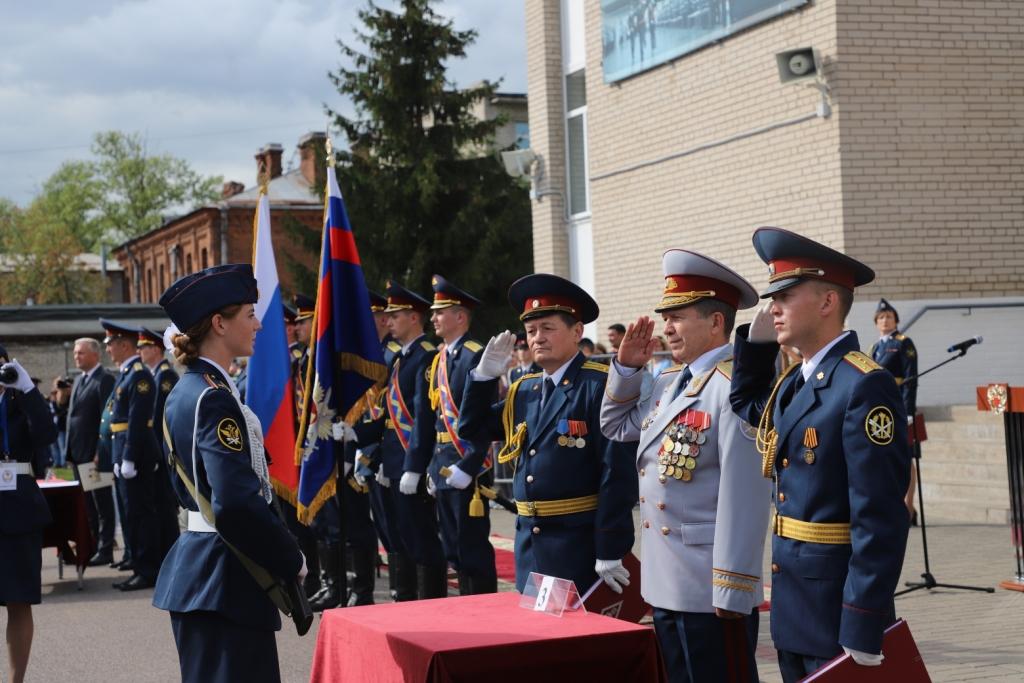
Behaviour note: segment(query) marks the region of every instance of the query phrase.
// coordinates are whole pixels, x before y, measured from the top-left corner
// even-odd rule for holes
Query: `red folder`
[[[842,654],[801,681],[807,682],[832,683],[861,683],[866,680],[875,683],[931,683],[930,677],[908,626],[904,620],[900,619],[885,631],[882,649],[884,659],[879,667],[867,667],[856,664],[848,654]]]
[[[641,596],[640,577],[640,563],[634,554],[628,553],[623,559],[623,565],[629,572],[629,585],[624,587],[621,594],[614,592],[602,579],[598,579],[580,599],[588,612],[600,614],[620,619],[634,623],[638,623],[651,609]]]

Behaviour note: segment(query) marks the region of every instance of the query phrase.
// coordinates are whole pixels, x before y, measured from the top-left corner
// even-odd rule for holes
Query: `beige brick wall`
[[[866,294],[902,298],[1020,295],[1024,289],[1024,2],[1019,0],[844,0],[838,7],[838,90],[846,244],[848,253],[873,265],[879,273],[878,283],[866,289]]]
[[[604,84],[601,68],[600,2],[586,1],[589,162],[595,262],[596,295],[602,307],[599,329],[650,312],[661,290],[660,256],[669,247],[693,248],[725,261],[763,288],[768,274],[751,247],[750,234],[759,224],[790,228],[864,260],[876,269],[879,279],[858,296],[930,297],[1024,294],[1024,214],[1020,188],[1024,177],[1022,117],[1024,101],[1024,3],[1005,0],[820,0],[667,64],[614,84]],[[546,157],[550,180],[561,189],[565,187],[558,1],[526,0],[532,147]],[[818,49],[833,93],[833,115],[782,128],[683,157],[602,179],[604,173],[814,112],[819,96],[811,88],[778,84],[774,53],[808,44]],[[568,272],[562,203],[534,204],[535,268],[539,271]]]
[[[526,0],[526,24],[529,114],[531,148],[543,157],[545,177],[540,188],[553,187],[564,191],[565,169],[562,80],[560,13],[559,0]],[[547,196],[532,202],[534,265],[536,271],[569,277],[569,261],[568,240],[565,228],[565,195]]]

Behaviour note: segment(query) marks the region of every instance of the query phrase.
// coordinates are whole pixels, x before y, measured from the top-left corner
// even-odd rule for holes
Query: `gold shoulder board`
[[[421,347],[426,351],[430,352],[431,351],[435,351],[436,347],[428,341],[424,340],[420,342]]]
[[[733,370],[733,358],[728,358],[718,363],[716,367],[717,371],[724,375],[726,379],[731,381]]]
[[[902,341],[906,339],[905,335],[901,333],[894,334],[894,338],[899,341]]]
[[[482,350],[483,346],[477,342],[472,340],[469,340],[464,343],[464,347],[470,351],[475,353]]]
[[[586,361],[582,364],[582,368],[586,369],[599,371],[605,373],[609,372],[609,366],[604,364],[591,361]]]
[[[136,361],[132,366],[132,370],[135,371],[139,371],[143,369],[143,366],[141,362]]]
[[[388,342],[387,347],[389,350],[395,353],[401,352],[402,346],[394,340]]]
[[[871,358],[859,351],[851,351],[844,356],[844,360],[862,373],[866,374],[873,371],[882,369],[882,367]]]

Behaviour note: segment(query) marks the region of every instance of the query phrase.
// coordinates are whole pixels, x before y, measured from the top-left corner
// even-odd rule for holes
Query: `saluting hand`
[[[748,336],[748,340],[753,343],[774,343],[778,340],[774,325],[774,318],[770,311],[771,304],[767,303],[758,310],[754,317],[749,329]]]
[[[650,361],[658,345],[653,338],[655,322],[647,316],[642,316],[629,325],[618,349],[617,360],[620,365],[629,368],[640,368]]]
[[[492,379],[499,377],[506,371],[515,343],[515,335],[507,330],[491,338],[487,344],[474,371],[478,376]]]

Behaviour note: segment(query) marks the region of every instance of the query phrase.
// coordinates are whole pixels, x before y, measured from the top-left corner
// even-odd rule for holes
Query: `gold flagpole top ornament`
[[[269,175],[266,163],[264,160],[260,160],[259,165],[258,179],[259,195],[265,195],[268,193]]]
[[[335,167],[335,159],[333,151],[333,147],[330,135],[327,131],[325,144],[327,163],[328,167],[332,168]]]

